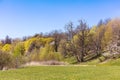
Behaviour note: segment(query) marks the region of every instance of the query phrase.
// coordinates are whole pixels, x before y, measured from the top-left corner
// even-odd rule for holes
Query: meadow
[[[118,66],[94,66],[90,65],[92,66],[35,66],[22,68],[13,70],[1,71],[0,72],[0,80],[119,80],[120,78],[119,73],[120,75],[120,67]]]

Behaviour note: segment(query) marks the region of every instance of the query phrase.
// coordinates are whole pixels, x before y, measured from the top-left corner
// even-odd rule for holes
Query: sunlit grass
[[[118,66],[39,66],[35,67],[29,67],[13,70],[4,71],[0,71],[0,80],[119,80],[120,78],[119,73],[120,75],[120,67]]]

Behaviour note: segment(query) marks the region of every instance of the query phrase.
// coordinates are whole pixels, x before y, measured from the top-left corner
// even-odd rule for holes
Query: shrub
[[[11,67],[13,63],[13,59],[11,55],[5,52],[0,51],[0,70],[1,70],[5,67]]]
[[[62,55],[58,52],[54,52],[53,48],[51,47],[53,46],[47,45],[46,47],[41,49],[40,54],[40,60],[42,61],[46,61],[53,60],[60,61],[62,59]]]
[[[2,47],[2,51],[9,52],[11,51],[11,45],[10,44],[6,44]]]
[[[25,48],[23,43],[18,43],[15,47],[13,53],[15,54],[13,54],[15,57],[22,56],[25,54]]]
[[[38,54],[35,50],[33,51],[32,52],[28,57],[29,57],[29,61],[39,61],[40,60],[39,56],[39,52]],[[33,52],[34,52],[34,53],[33,54]]]
[[[25,50],[24,43],[22,42],[20,42],[16,44],[13,51],[14,61],[14,66],[15,68],[19,68],[20,66],[26,62]]]
[[[19,68],[20,67],[27,62],[27,57],[21,56],[17,56],[19,57],[14,57],[13,65],[15,65],[12,67],[16,68]]]

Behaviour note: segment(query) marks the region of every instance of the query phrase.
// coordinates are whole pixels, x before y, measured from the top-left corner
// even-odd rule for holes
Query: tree
[[[111,20],[112,19],[108,18],[104,20],[101,19],[98,23],[97,26],[100,27],[101,25],[105,25],[111,21]]]
[[[11,44],[12,43],[12,39],[10,38],[8,37],[10,36],[6,36],[5,40],[2,40],[2,43],[5,44]]]
[[[59,33],[61,32],[56,30],[52,32],[51,35],[53,37],[54,41],[54,46],[55,52],[58,52],[58,48],[60,44],[60,42],[63,37],[62,38],[62,33]]]
[[[77,37],[75,41],[76,44],[78,49],[79,49],[79,53],[78,51],[79,55],[79,60],[80,58],[79,62],[84,62],[84,57],[87,52],[86,52],[88,45],[87,40],[88,42],[87,38],[88,40],[89,33],[89,29],[86,23],[87,22],[85,22],[81,20],[80,19],[79,24],[76,29],[77,33],[76,37],[77,35]]]
[[[99,56],[100,56],[104,48],[103,44],[103,40],[105,31],[105,25],[102,25],[96,28],[96,33],[95,33],[93,38],[94,50],[98,57]]]
[[[65,58],[68,54],[67,49],[67,41],[63,39],[60,41],[59,51]]]
[[[103,43],[104,47],[105,47],[111,43],[113,36],[113,30],[111,26],[106,26],[106,29],[104,34]]]
[[[120,19],[114,19],[110,21],[109,21],[107,25],[106,31],[105,40],[108,40],[105,42],[109,43],[107,45],[108,52],[109,50],[111,54],[116,53],[120,53],[120,46],[119,48],[120,44]]]
[[[75,37],[71,38],[73,39],[67,42],[68,43],[67,47],[67,51],[74,56],[75,56],[78,62],[84,62],[84,56],[87,55],[88,52],[87,52],[89,49],[88,50],[89,46],[88,48],[89,44],[89,29],[86,23],[86,21],[85,23],[82,19],[81,21],[80,19],[79,24],[75,30],[76,35],[73,36]]]
[[[69,22],[65,27],[65,28],[67,32],[66,31],[67,35],[68,40],[72,40],[72,39],[75,34],[74,27],[72,22]]]

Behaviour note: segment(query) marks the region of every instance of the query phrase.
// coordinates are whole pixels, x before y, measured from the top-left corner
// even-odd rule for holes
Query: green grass
[[[13,70],[4,71],[0,71],[0,80],[120,80],[120,75],[119,77],[120,71],[120,67],[118,66],[85,66],[87,67],[83,66],[38,66],[40,67],[36,66],[38,67],[29,67]]]
[[[99,60],[100,59],[93,59],[95,60],[91,60],[91,61],[79,64],[76,65],[78,66],[67,65],[69,66],[39,66],[27,67],[19,69],[13,70],[4,71],[0,71],[0,80],[120,80],[120,75],[119,77],[120,71],[120,59],[113,59],[109,60],[104,63],[101,64]],[[75,61],[76,62],[74,58],[72,56],[70,59],[66,59],[66,61],[68,61],[72,62],[72,65]],[[83,66],[84,65],[88,65],[87,66]],[[83,65],[81,66],[79,65]],[[95,66],[96,65],[98,66]]]
[[[120,66],[120,58],[116,59],[111,59],[101,65],[113,66]]]
[[[95,59],[93,60],[81,63],[79,64],[84,65],[98,65],[100,63],[99,59]]]
[[[62,61],[69,63],[70,64],[77,64],[77,61],[75,57],[68,57],[70,58],[66,58]]]

